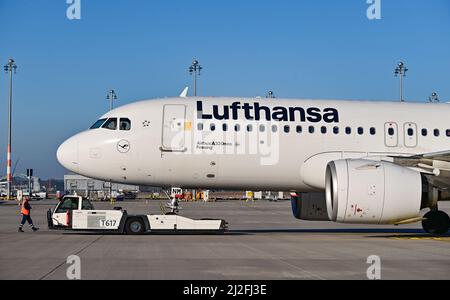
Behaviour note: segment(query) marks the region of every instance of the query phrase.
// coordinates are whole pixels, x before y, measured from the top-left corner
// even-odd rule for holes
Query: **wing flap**
[[[435,160],[441,161],[450,162],[450,151],[442,151],[444,152],[439,152],[426,154],[422,155],[423,158]]]
[[[450,190],[450,151],[443,151],[441,152],[430,153],[419,155],[406,157],[398,156],[393,157],[394,159],[394,163],[400,165],[411,168],[417,168],[423,170],[424,175],[426,175],[430,183],[434,186],[443,190]]]

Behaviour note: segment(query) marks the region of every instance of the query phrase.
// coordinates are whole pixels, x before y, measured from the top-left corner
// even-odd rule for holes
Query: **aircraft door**
[[[404,124],[404,138],[405,146],[411,148],[416,147],[417,145],[417,141],[418,137],[417,132],[417,125],[414,123],[409,122]]]
[[[398,145],[398,126],[397,124],[393,122],[390,122],[385,124],[385,143],[387,147],[397,147]]]
[[[165,105],[163,113],[163,120],[162,145],[161,150],[168,152],[182,152],[186,151],[185,142],[185,129],[186,105]]]

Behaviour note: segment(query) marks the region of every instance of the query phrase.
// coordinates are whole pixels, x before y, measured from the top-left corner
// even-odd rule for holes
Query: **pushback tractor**
[[[196,220],[180,216],[173,210],[170,212],[157,215],[150,214],[134,215],[128,214],[126,210],[118,207],[113,210],[95,210],[91,202],[87,199],[80,196],[65,196],[53,209],[49,209],[47,213],[47,217],[49,229],[53,229],[81,231],[112,232],[133,235],[139,235],[148,233],[163,232],[171,233],[178,232],[219,233],[225,232],[228,228],[228,224],[225,220],[206,219]]]

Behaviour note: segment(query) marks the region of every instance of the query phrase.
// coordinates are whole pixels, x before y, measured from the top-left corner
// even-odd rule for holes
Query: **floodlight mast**
[[[189,71],[190,75],[193,75],[194,91],[194,96],[197,96],[197,82],[198,76],[202,75],[201,74],[201,71],[203,68],[200,64],[198,60],[194,60],[189,68]]]
[[[7,157],[7,199],[10,200],[12,195],[11,191],[13,182],[13,177],[11,172],[12,158],[12,116],[13,82],[13,73],[16,74],[17,66],[14,60],[10,58],[7,63],[4,67],[4,71],[9,75],[9,90],[8,113],[8,134]]]
[[[106,99],[109,100],[110,104],[110,112],[113,109],[114,105],[113,106],[113,101],[118,99],[116,94],[114,90],[110,90],[107,95]]]
[[[403,81],[405,76],[406,78],[406,74],[409,70],[405,65],[403,62],[400,62],[394,71],[395,77],[399,77],[400,79],[400,100],[401,102],[405,102],[403,94]]]
[[[439,103],[440,101],[437,93],[435,92],[433,92],[429,98],[430,99],[428,99],[430,103]]]

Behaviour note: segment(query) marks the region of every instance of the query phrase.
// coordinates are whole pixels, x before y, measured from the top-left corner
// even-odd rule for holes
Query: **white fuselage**
[[[344,158],[387,157],[391,155],[406,156],[450,150],[450,105],[383,102],[221,98],[168,98],[138,102],[124,106],[107,113],[100,119],[119,118],[128,119],[131,123],[129,130],[98,128],[83,132],[67,140],[58,150],[58,160],[63,166],[72,171],[89,177],[116,182],[140,185],[235,189],[282,190],[306,192],[324,189],[326,167],[329,161]]]

